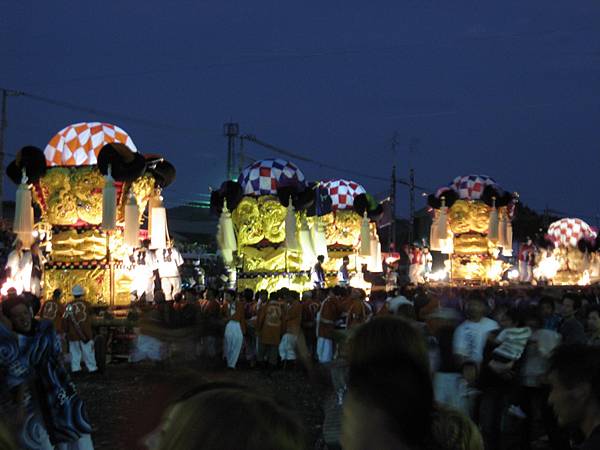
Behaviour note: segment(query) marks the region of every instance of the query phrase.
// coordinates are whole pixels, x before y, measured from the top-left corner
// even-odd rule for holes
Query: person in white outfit
[[[182,256],[176,248],[172,247],[167,249],[157,249],[155,253],[155,259],[156,267],[158,270],[162,289],[165,294],[166,300],[168,301],[173,299],[175,295],[181,291],[181,277],[179,271],[179,267],[184,263]]]
[[[73,301],[66,306],[63,321],[63,327],[69,346],[69,351],[71,358],[71,372],[76,373],[81,371],[81,361],[83,361],[89,373],[98,371],[95,358],[92,325],[92,313],[90,305],[85,299],[85,292],[82,286],[77,284],[72,288]]]
[[[245,332],[245,316],[244,303],[241,301],[235,301],[235,291],[227,291],[225,294],[224,309],[226,316],[227,323],[225,328],[224,339],[224,354],[228,368],[233,369],[235,368],[240,354],[243,343],[243,336]]]

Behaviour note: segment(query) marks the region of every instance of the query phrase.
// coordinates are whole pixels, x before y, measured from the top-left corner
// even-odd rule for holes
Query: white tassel
[[[504,213],[500,213],[498,229],[498,240],[497,245],[500,247],[505,248],[506,246],[506,218]]]
[[[285,240],[286,248],[291,251],[298,251],[298,243],[296,237],[296,220],[295,211],[290,197],[288,205],[287,210],[285,221]]]
[[[381,250],[381,246],[376,230],[372,234],[371,232],[370,240],[371,256],[368,263],[368,269],[370,272],[377,273],[383,272]]]
[[[107,174],[104,178],[103,196],[102,213],[102,223],[101,225],[104,230],[114,230],[116,227],[116,205],[117,207],[116,191],[111,173],[111,167],[109,164]]]
[[[513,235],[512,224],[508,218],[507,217],[506,234],[506,247],[503,248],[503,253],[502,251],[503,256],[511,257],[513,253],[512,251],[513,239]]]
[[[362,220],[360,234],[361,241],[360,246],[360,250],[359,252],[360,256],[371,256],[370,237],[370,233],[369,220],[366,211],[365,212]]]
[[[166,211],[162,201],[162,198],[159,194],[153,202],[152,207],[149,212],[150,219],[149,222],[149,230],[151,241],[150,249],[163,249],[168,247],[168,233]]]
[[[225,199],[220,219],[222,229],[223,237],[223,248],[227,250],[231,250],[232,252],[237,251],[237,244],[232,220],[230,212],[227,208],[227,203]]]
[[[430,230],[430,249],[433,251],[441,251],[440,237],[438,233],[439,229],[439,213],[435,211]]]
[[[135,196],[131,193],[125,206],[124,217],[124,240],[125,244],[136,249],[139,245],[139,231],[140,227],[139,216],[139,208]]]
[[[326,261],[328,258],[328,251],[327,246],[324,226],[320,221],[318,216],[315,216],[314,224],[312,230],[312,235],[313,249],[316,255],[316,256],[323,255]]]
[[[493,201],[492,208],[490,212],[488,226],[488,232],[487,236],[490,241],[494,243],[498,241],[499,233],[498,229],[499,225],[498,211],[495,205],[496,200],[494,196]]]
[[[33,240],[33,227],[34,223],[33,216],[32,195],[28,183],[28,179],[24,170],[23,169],[21,183],[18,188],[16,193],[15,214],[13,224],[13,232],[19,235],[19,239],[22,241],[24,248],[29,248]]]
[[[299,243],[302,254],[302,260],[301,264],[302,270],[309,270],[316,261],[316,257],[314,251],[311,237],[310,233],[305,217],[302,217],[301,222],[300,229],[298,235],[299,239]]]
[[[441,202],[442,202],[440,210],[440,213],[438,221],[438,229],[437,234],[440,240],[444,239],[448,234],[448,209],[445,204],[445,199],[446,198],[442,197]]]

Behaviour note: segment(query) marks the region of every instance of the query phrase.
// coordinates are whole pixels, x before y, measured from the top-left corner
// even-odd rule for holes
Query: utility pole
[[[239,137],[240,141],[239,151],[238,158],[238,168],[237,173],[240,174],[244,168],[245,164],[244,159],[244,141],[245,137],[243,135]]]
[[[388,252],[396,251],[396,219],[395,215],[396,209],[396,186],[397,182],[396,177],[396,148],[398,144],[398,134],[399,133],[395,132],[391,144],[392,158],[393,166],[392,164],[391,185],[390,202],[391,216],[391,220],[388,243]]]
[[[415,190],[414,169],[411,162],[409,170],[409,182],[410,180],[409,193],[410,196],[409,201],[409,231],[408,236],[409,244],[413,244],[414,232],[415,206]],[[409,153],[411,154],[415,152],[420,141],[416,138],[411,138],[409,146]],[[409,161],[412,161],[411,155],[409,155]]]
[[[227,166],[227,172],[226,174],[227,180],[232,180],[235,176],[234,172],[235,168],[234,166],[235,162],[235,140],[239,133],[239,125],[236,123],[230,123],[224,123],[224,134],[228,139]]]

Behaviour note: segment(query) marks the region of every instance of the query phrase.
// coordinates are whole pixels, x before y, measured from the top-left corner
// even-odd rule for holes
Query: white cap
[[[74,285],[72,289],[72,295],[75,297],[79,297],[85,295],[85,292],[82,286],[78,284],[76,285]]]

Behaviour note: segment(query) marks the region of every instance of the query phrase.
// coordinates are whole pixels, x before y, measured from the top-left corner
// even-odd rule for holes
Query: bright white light
[[[519,278],[519,272],[518,270],[513,268],[509,271],[508,271],[507,275],[509,280],[515,280]]]
[[[544,256],[537,266],[533,270],[534,278],[539,279],[552,280],[556,275],[560,268],[560,263],[553,254],[549,256]]]
[[[438,270],[438,271],[427,274],[426,277],[429,281],[443,281],[447,278],[448,274],[446,270]]]

